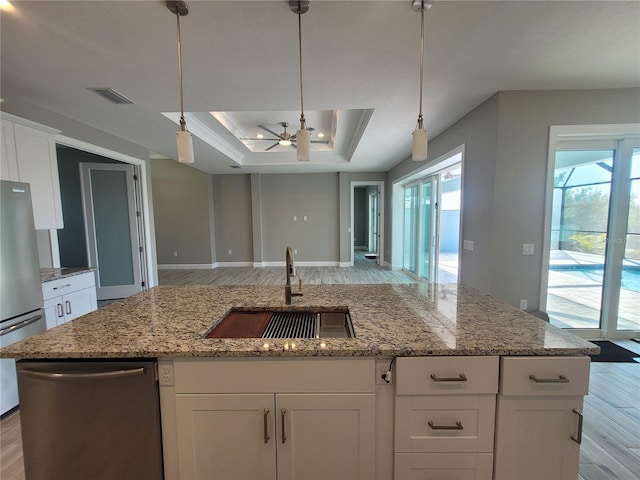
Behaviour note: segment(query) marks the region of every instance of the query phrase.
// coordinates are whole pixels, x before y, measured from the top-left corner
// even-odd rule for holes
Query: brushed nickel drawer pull
[[[282,433],[281,431],[282,439],[282,444],[285,444],[287,438],[285,432],[285,423],[286,409],[282,409],[281,412],[281,427]]]
[[[270,437],[268,433],[268,421],[269,409],[265,408],[263,412],[264,424],[264,441],[265,445],[270,439]]]
[[[432,420],[427,422],[427,423],[429,427],[433,430],[463,430],[463,426],[461,422],[462,421],[456,421],[456,425],[435,425]]]
[[[534,375],[529,375],[529,379],[537,383],[570,383],[569,379],[563,375],[559,375],[558,378],[538,378]]]
[[[578,416],[578,431],[576,436],[571,436],[570,438],[578,444],[581,444],[582,437],[583,423],[583,413],[579,410],[575,408],[571,411]]]
[[[430,377],[434,382],[466,382],[467,378],[464,373],[460,373],[458,377],[439,377],[435,374],[431,374]]]

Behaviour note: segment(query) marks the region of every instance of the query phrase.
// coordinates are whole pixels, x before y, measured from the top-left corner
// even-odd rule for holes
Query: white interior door
[[[82,191],[89,261],[90,266],[97,269],[96,284],[98,300],[125,298],[142,290],[142,283],[140,257],[140,244],[138,235],[136,201],[134,181],[134,166],[125,164],[80,163]]]

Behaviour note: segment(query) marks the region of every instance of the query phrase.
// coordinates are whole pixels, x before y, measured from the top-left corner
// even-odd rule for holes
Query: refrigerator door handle
[[[0,329],[0,336],[8,334],[16,330],[27,326],[37,321],[42,318],[42,315],[38,315],[24,320],[19,323],[3,329]]]
[[[67,373],[45,372],[27,369],[22,369],[20,373],[32,377],[59,380],[69,380],[108,379],[128,377],[144,375],[145,371],[144,367],[124,370],[116,370],[103,372],[89,373]]]

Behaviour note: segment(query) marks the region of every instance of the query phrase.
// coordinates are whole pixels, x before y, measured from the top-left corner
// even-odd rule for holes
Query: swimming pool
[[[603,282],[604,268],[602,265],[552,265],[550,270],[571,274],[583,279],[588,279],[600,284]],[[640,266],[624,266],[622,274],[622,280],[621,284],[622,288],[636,292],[640,292]]]

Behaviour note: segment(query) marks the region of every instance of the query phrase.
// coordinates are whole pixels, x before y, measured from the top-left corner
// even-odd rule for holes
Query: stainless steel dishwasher
[[[148,480],[158,480],[163,478],[160,414],[156,361],[18,361],[17,366],[21,424],[26,478],[30,480]]]

